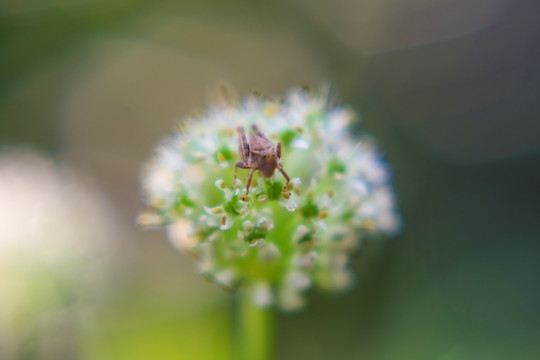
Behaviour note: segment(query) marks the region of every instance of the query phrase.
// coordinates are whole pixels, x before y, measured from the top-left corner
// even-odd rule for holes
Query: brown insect
[[[238,127],[239,142],[238,143],[239,154],[241,155],[241,161],[236,162],[234,176],[236,180],[237,168],[251,169],[248,178],[246,190],[248,196],[253,174],[258,169],[264,178],[272,177],[276,168],[281,172],[287,181],[284,187],[284,191],[291,180],[287,174],[279,164],[281,157],[281,144],[279,141],[276,147],[264,133],[255,124],[251,126],[256,134],[250,134],[249,143],[247,141],[243,126]]]

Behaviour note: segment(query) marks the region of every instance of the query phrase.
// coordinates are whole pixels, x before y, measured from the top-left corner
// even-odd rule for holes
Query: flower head
[[[328,108],[326,93],[293,89],[281,101],[253,95],[238,105],[213,106],[201,116],[190,120],[186,130],[167,139],[158,146],[154,157],[143,170],[142,186],[148,210],[140,215],[139,223],[144,226],[166,225],[171,244],[196,259],[200,273],[220,285],[233,290],[242,285],[252,290],[254,302],[262,306],[276,305],[284,309],[296,309],[304,306],[304,292],[312,287],[330,290],[343,290],[351,285],[354,277],[349,268],[350,256],[365,236],[380,234],[392,235],[399,231],[401,223],[391,182],[391,171],[371,138],[352,139],[346,127],[356,116],[351,109],[343,107]],[[282,152],[279,164],[291,177],[289,185],[278,170],[269,178],[264,178],[256,166],[248,195],[246,190],[248,175],[252,169],[238,169],[238,178],[234,179],[235,164],[242,160],[238,150],[239,126],[250,132],[253,124],[257,125],[273,144],[281,143]]]

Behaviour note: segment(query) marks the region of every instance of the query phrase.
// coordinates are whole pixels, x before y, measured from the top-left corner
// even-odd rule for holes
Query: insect
[[[247,169],[251,169],[248,178],[246,190],[248,196],[253,174],[258,169],[264,178],[272,177],[276,168],[282,173],[286,180],[284,191],[291,180],[279,163],[281,156],[281,144],[279,141],[276,147],[266,135],[260,130],[258,126],[254,124],[252,128],[255,134],[251,134],[248,143],[246,137],[243,126],[238,127],[238,133],[239,137],[238,144],[239,153],[242,161],[236,162],[234,176],[236,180],[237,168]]]

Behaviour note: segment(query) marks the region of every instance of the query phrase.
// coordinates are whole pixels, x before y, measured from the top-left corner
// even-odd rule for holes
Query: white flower
[[[350,287],[354,278],[348,267],[349,256],[359,246],[359,237],[371,234],[394,234],[399,231],[401,224],[391,183],[391,172],[372,140],[364,137],[357,140],[348,135],[347,127],[356,116],[351,109],[343,107],[327,108],[327,93],[293,89],[280,101],[253,95],[240,104],[213,106],[198,119],[193,119],[185,131],[166,140],[159,147],[154,158],[145,168],[142,184],[148,209],[139,220],[142,225],[170,224],[169,236],[177,247],[195,256],[200,270],[206,277],[227,288],[241,286],[255,288],[255,302],[264,307],[274,298],[282,309],[296,309],[304,305],[304,294],[308,288],[315,287],[332,290],[340,290]],[[292,179],[284,191],[285,178],[278,171],[269,179],[263,179],[256,170],[246,197],[246,177],[251,170],[237,169],[238,179],[232,181],[236,162],[241,161],[238,151],[238,126],[244,127],[248,136],[253,123],[257,125],[275,145],[281,141],[282,149],[281,165]]]
[[[38,336],[43,344],[61,330],[74,332],[78,331],[77,314],[84,304],[86,312],[88,304],[84,301],[91,293],[94,302],[99,289],[110,275],[113,251],[116,241],[123,236],[116,224],[115,217],[103,195],[93,187],[84,183],[74,172],[56,164],[51,160],[35,152],[19,150],[0,154],[0,295],[0,352],[4,358],[13,358],[25,348],[30,337]],[[57,347],[32,349],[46,357],[57,358]]]

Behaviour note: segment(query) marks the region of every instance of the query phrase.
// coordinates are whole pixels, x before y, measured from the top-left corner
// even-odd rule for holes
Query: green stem
[[[262,308],[258,307],[254,304],[251,289],[240,289],[237,295],[237,310],[236,314],[237,320],[237,340],[236,349],[237,355],[234,359],[243,360],[268,360],[272,359],[273,341],[274,333],[272,308]]]

